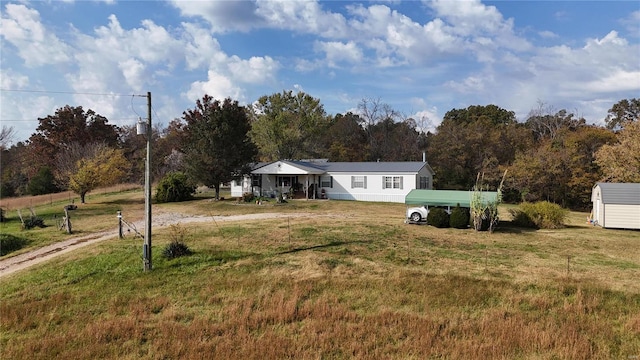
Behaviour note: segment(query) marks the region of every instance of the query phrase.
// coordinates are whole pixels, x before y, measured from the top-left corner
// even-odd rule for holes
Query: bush
[[[163,251],[163,256],[168,259],[172,259],[183,256],[187,256],[192,254],[192,252],[185,243],[178,241],[172,241],[167,245]]]
[[[0,234],[0,256],[3,256],[7,254],[20,249],[27,245],[29,241],[23,238],[16,237],[12,235],[6,234]]]
[[[245,192],[242,197],[244,202],[248,203],[253,201],[255,198],[254,194],[250,192]]]
[[[440,208],[431,208],[427,216],[427,224],[440,228],[444,228],[449,227],[449,215],[444,209]]]
[[[37,227],[43,228],[46,227],[42,218],[35,216],[30,216],[30,217],[25,220],[24,219],[23,227],[28,230]]]
[[[167,245],[163,251],[163,256],[168,259],[172,259],[183,256],[187,256],[192,254],[192,252],[184,242],[185,238],[189,235],[187,229],[179,224],[174,224],[169,226],[169,236],[172,241]]]
[[[468,208],[461,208],[458,204],[452,211],[450,216],[449,223],[451,227],[459,229],[464,229],[468,228],[470,219],[470,212]]]
[[[181,172],[174,172],[166,175],[159,182],[156,189],[156,201],[160,203],[185,201],[193,198],[196,188],[189,180],[185,174]]]
[[[542,202],[530,203],[524,203],[520,204],[519,208],[510,210],[513,219],[512,224],[523,227],[550,229],[554,229],[564,227],[564,222],[568,214],[567,210],[556,204],[546,201],[540,201]]]

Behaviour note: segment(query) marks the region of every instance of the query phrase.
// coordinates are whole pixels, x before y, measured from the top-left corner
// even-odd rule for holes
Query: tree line
[[[624,99],[612,105],[605,120],[605,126],[589,125],[585,119],[564,109],[556,110],[542,103],[533,108],[524,121],[518,121],[513,112],[492,104],[449,110],[433,132],[425,131],[427,119],[414,119],[403,115],[378,99],[362,99],[355,112],[332,115],[326,113],[320,100],[302,92],[285,91],[259,98],[254,104],[243,106],[230,98],[219,100],[206,95],[165,127],[156,126],[150,134],[153,147],[152,177],[156,180],[169,173],[183,172],[195,183],[215,188],[217,196],[220,184],[247,174],[249,163],[285,159],[325,158],[331,161],[421,161],[424,152],[435,173],[434,189],[471,189],[480,173],[490,186],[496,187],[507,171],[503,189],[507,202],[547,200],[569,208],[582,209],[588,207],[592,187],[596,181],[640,182],[640,99]],[[29,139],[9,147],[13,129],[3,126],[0,135],[0,197],[43,194],[69,189],[80,195],[82,202],[86,193],[100,186],[116,183],[144,181],[146,138],[137,134],[135,125],[117,127],[94,111],[68,105],[39,120],[39,126]]]

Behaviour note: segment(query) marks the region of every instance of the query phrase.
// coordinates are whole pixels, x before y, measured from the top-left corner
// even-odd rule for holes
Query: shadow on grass
[[[25,238],[17,237],[12,235],[6,234],[0,234],[0,256],[3,256],[15,251],[19,250],[27,246],[31,242]]]
[[[117,199],[109,201],[104,201],[103,204],[124,205],[144,204],[145,203],[145,199],[144,198],[138,199],[134,199],[127,198],[123,199]]]
[[[302,247],[284,251],[277,253],[278,254],[287,254],[294,253],[302,251],[318,249],[331,247],[352,244],[364,244],[371,243],[371,240],[358,240],[354,241],[333,241],[326,244],[310,246],[308,247]]]

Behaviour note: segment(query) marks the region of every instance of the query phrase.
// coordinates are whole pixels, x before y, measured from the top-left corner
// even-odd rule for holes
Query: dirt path
[[[0,261],[0,278],[43,262],[65,253],[70,252],[79,248],[110,239],[117,238],[119,230],[115,229],[114,230],[101,232],[77,237],[50,245],[25,253],[4,259]],[[284,213],[271,213],[249,214],[226,216],[189,216],[178,213],[161,213],[153,216],[152,221],[154,229],[166,227],[173,224],[186,223],[217,222],[236,221],[259,220],[279,218],[297,218],[310,216],[313,214],[307,213],[300,213],[296,214]],[[144,221],[139,221],[134,223],[135,227],[143,231],[144,227]]]

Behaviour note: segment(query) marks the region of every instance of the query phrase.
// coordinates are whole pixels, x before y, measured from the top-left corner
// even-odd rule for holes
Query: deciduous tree
[[[460,189],[469,190],[474,186],[478,172],[484,174],[486,183],[492,187],[496,187],[501,180],[502,172],[501,167],[505,167],[511,164],[517,151],[528,147],[532,140],[524,126],[516,122],[514,113],[493,105],[485,106],[472,106],[466,109],[454,109],[446,113],[441,124],[437,127],[435,135],[428,136],[428,159],[436,174],[434,182],[438,188]]]
[[[596,153],[596,162],[602,169],[602,176],[601,180],[613,182],[640,182],[640,121],[632,121],[621,124],[624,128],[617,135],[617,143],[602,146]]]
[[[254,143],[258,146],[261,160],[270,161],[284,159],[297,159],[318,157],[318,155],[325,153],[321,136],[329,125],[329,120],[320,101],[303,92],[295,94],[291,91],[282,91],[284,92],[261,97],[251,108],[252,125],[251,136]]]
[[[359,116],[350,112],[344,115],[338,114],[333,118],[327,130],[324,135],[324,145],[326,152],[324,156],[328,157],[330,161],[339,162],[354,162],[365,161],[367,158],[368,144],[365,131],[360,124]]]
[[[624,123],[629,122],[636,122],[640,121],[640,98],[635,98],[631,99],[624,99],[613,105],[611,109],[609,109],[608,114],[605,120],[607,128],[612,129],[619,129],[623,127]]]
[[[85,197],[87,193],[99,187],[112,185],[122,181],[130,165],[124,156],[122,150],[111,148],[103,143],[94,143],[85,145],[75,144],[70,144],[68,148],[58,159],[57,178],[62,184],[66,184],[66,188],[74,192],[80,196],[81,203],[85,203]]]

